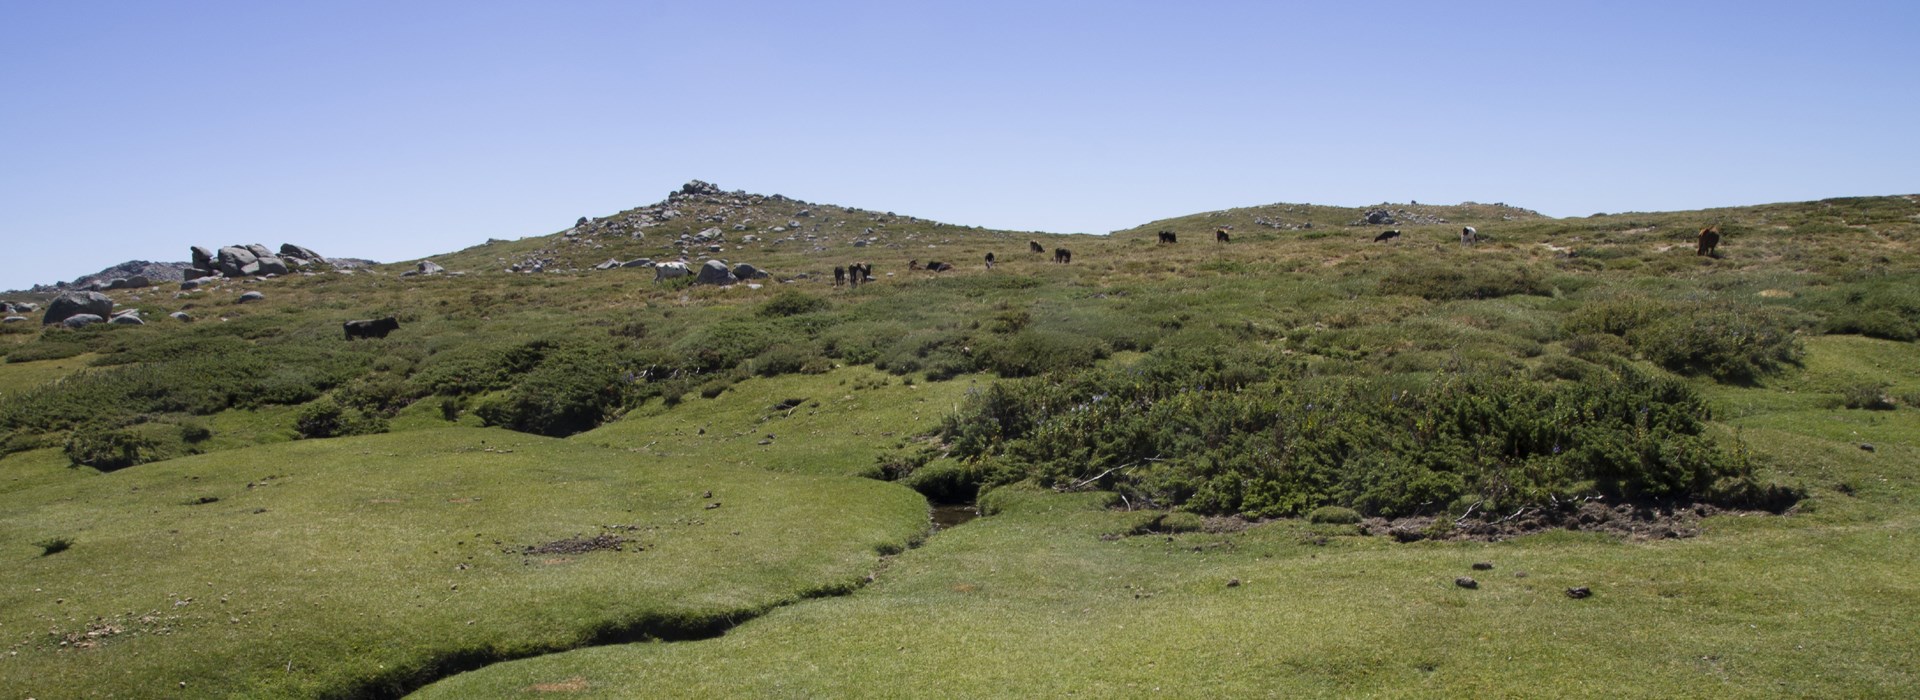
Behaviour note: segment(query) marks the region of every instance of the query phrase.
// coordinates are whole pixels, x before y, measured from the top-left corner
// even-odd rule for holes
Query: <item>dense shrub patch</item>
[[[1750,479],[1749,466],[1702,434],[1709,413],[1701,399],[1677,381],[1624,371],[1547,385],[1502,376],[1453,373],[1411,385],[1404,380],[1309,376],[1269,359],[1154,356],[1127,370],[1084,373],[1065,382],[1031,379],[999,383],[974,397],[941,427],[956,456],[994,465],[983,472],[1036,480],[1043,485],[1111,488],[1139,501],[1205,513],[1243,513],[1258,516],[1304,515],[1325,506],[1342,506],[1370,515],[1392,516],[1462,510],[1473,503],[1506,508],[1595,493],[1627,499],[1687,499],[1707,497],[1721,478]]]

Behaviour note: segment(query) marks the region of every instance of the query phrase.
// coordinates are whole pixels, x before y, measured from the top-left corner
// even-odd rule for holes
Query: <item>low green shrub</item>
[[[1553,293],[1544,276],[1532,268],[1523,266],[1506,267],[1488,264],[1450,264],[1442,262],[1423,262],[1395,268],[1381,281],[1378,289],[1381,294],[1416,296],[1433,301],[1469,299],[1487,299],[1516,295],[1548,296]]]
[[[818,312],[831,308],[832,303],[825,299],[794,290],[783,290],[762,304],[757,313],[764,317],[786,317]]]
[[[1896,405],[1888,394],[1888,385],[1881,383],[1870,383],[1845,387],[1841,393],[1841,403],[1847,409],[1870,410],[1894,410]]]
[[[388,430],[387,421],[381,416],[369,414],[357,408],[343,405],[331,398],[322,398],[302,406],[295,414],[294,429],[302,438],[325,438],[382,433]]]
[[[1323,506],[1310,512],[1307,517],[1309,522],[1317,524],[1355,524],[1360,522],[1362,518],[1360,513],[1352,509],[1339,506]]]

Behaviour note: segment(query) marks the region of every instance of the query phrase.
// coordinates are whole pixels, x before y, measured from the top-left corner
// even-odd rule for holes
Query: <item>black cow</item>
[[[1374,242],[1380,242],[1389,240],[1400,236],[1401,232],[1397,229],[1393,229],[1382,232],[1374,238]]]
[[[1072,254],[1070,250],[1063,248],[1055,248],[1053,256],[1054,263],[1060,263],[1065,264],[1071,262]]]
[[[986,253],[984,258],[987,269],[991,270],[995,262],[995,255],[991,252]]]
[[[929,271],[938,272],[951,271],[955,267],[950,263],[934,261],[930,261],[925,268]]]
[[[1030,241],[1029,244],[1031,253],[1044,253],[1045,249],[1041,244],[1036,241]]]
[[[1230,236],[1228,230],[1224,227],[1216,229],[1216,243],[1225,244],[1230,242]]]
[[[1177,234],[1172,231],[1163,230],[1158,233],[1159,243],[1164,244],[1177,244]]]
[[[343,328],[346,339],[350,341],[359,338],[385,338],[391,331],[399,329],[400,325],[394,317],[390,317],[374,320],[352,320],[344,323]]]
[[[1714,225],[1701,229],[1698,235],[1696,255],[1714,257],[1716,248],[1721,238],[1720,230],[1718,225]]]
[[[834,277],[833,286],[840,286],[846,283],[847,271],[845,267],[836,266],[833,271]]]

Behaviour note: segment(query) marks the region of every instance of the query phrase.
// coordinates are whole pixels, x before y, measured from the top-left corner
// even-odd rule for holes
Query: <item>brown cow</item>
[[[1719,225],[1712,225],[1700,230],[1698,234],[1696,255],[1701,256],[1716,257],[1715,252],[1721,237]]]
[[[1163,230],[1158,233],[1159,243],[1164,244],[1177,244],[1177,235],[1174,231]]]
[[[1072,255],[1070,250],[1063,248],[1056,248],[1054,251],[1054,262],[1064,264],[1070,263]]]
[[[1230,242],[1230,236],[1227,228],[1222,227],[1216,230],[1216,243],[1225,244]]]
[[[1044,253],[1045,249],[1041,244],[1036,241],[1030,241],[1029,244],[1031,253]]]

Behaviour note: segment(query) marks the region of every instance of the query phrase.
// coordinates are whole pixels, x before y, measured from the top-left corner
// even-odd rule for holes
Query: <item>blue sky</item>
[[[72,278],[128,259],[185,260],[188,245],[295,242],[329,254],[395,261],[562,229],[575,219],[653,202],[691,178],[727,187],[998,228],[1099,233],[1193,212],[1285,201],[1323,203],[1503,201],[1557,216],[1698,208],[1839,196],[1920,193],[1920,3],[1630,2],[870,2],[0,2],[0,290]]]

